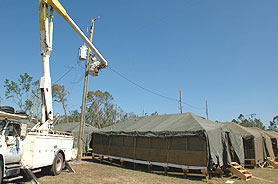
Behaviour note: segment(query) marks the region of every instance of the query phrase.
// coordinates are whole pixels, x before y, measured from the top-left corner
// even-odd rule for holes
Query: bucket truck
[[[64,167],[68,165],[67,161],[72,160],[76,155],[76,150],[73,149],[73,135],[68,133],[55,131],[53,129],[53,110],[52,103],[51,82],[49,61],[52,50],[53,26],[53,14],[54,10],[63,18],[68,22],[68,23],[100,60],[95,63],[94,67],[98,70],[105,68],[107,66],[107,62],[104,58],[69,16],[58,0],[39,0],[40,24],[40,40],[43,74],[40,81],[41,96],[42,100],[41,111],[41,122],[38,122],[28,133],[27,130],[28,122],[35,120],[25,115],[16,114],[14,109],[10,107],[0,107],[0,184],[4,178],[8,181],[20,177],[20,171],[23,170],[30,172],[30,170],[34,170],[47,169],[53,175],[58,175]]]

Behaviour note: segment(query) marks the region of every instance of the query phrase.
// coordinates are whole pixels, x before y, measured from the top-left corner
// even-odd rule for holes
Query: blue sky
[[[246,114],[255,113],[266,125],[278,112],[277,84],[278,52],[278,21],[278,2],[273,0],[264,1],[254,0],[173,0],[154,0],[150,1],[144,0],[137,1],[133,0],[82,0],[78,1],[70,0],[59,0],[72,18],[84,32],[93,17],[102,16],[95,24],[94,44],[107,60],[111,68],[120,73],[132,81],[156,93],[175,99],[179,99],[179,90],[182,90],[184,102],[196,107],[204,108],[206,99],[209,104],[209,116],[211,120],[230,121],[241,113]],[[1,20],[0,31],[1,38],[0,51],[2,65],[0,75],[0,95],[2,99],[2,105],[13,105],[12,100],[5,100],[4,79],[16,80],[20,74],[27,72],[36,79],[40,79],[42,72],[39,35],[39,16],[38,1],[27,1],[23,4],[15,0],[1,0],[0,13]],[[78,48],[84,43],[71,28],[59,15],[55,14],[54,21],[54,46],[51,58],[51,75],[53,84],[57,80],[72,67],[75,67],[63,78],[58,83],[66,86],[71,95],[69,101],[69,110],[79,109],[81,105],[84,73],[84,63],[78,63],[77,58]],[[150,114],[156,111],[160,114],[179,113],[178,102],[168,100],[152,94],[139,88],[108,69],[102,72],[99,77],[89,79],[89,90],[101,90],[110,92],[119,106],[126,111],[141,115],[143,108],[146,113]],[[184,105],[183,111],[205,116],[205,110]],[[62,113],[61,104],[54,104],[54,111]]]

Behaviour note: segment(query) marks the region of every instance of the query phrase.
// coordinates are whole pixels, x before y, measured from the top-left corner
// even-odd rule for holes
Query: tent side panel
[[[104,135],[98,134],[94,134],[92,135],[93,137],[93,151],[94,153],[103,154],[109,154],[109,137]]]
[[[255,151],[254,142],[254,138],[247,138],[249,139],[244,138],[243,140],[244,146],[244,151],[245,159],[255,159]]]
[[[278,149],[277,144],[277,139],[276,138],[272,138],[271,141],[272,141],[272,145],[275,157],[277,158],[278,157],[277,153],[278,155],[278,151],[277,147]]]
[[[124,136],[116,136],[118,135],[109,136],[97,134],[94,134],[93,147],[93,152],[95,153],[127,158],[155,162],[170,163],[182,165],[193,166],[207,166],[207,154],[206,141],[200,137],[196,136],[181,137],[163,138],[136,137]]]
[[[149,157],[150,160],[154,162],[163,162],[167,163],[168,159],[167,161],[169,143],[169,139],[163,138],[151,138],[151,147]]]
[[[196,136],[190,136],[186,137],[175,137],[171,139],[170,143],[169,152],[169,156],[168,158],[170,163],[172,163],[191,166],[207,166],[207,154],[206,149],[207,151],[206,145],[206,141],[200,137]]]

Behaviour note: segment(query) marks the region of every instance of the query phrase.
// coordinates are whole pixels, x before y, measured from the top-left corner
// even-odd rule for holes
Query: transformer
[[[87,49],[86,45],[82,45],[81,47],[80,45],[79,52],[79,59],[80,61],[88,59],[87,58],[87,53],[88,47]]]

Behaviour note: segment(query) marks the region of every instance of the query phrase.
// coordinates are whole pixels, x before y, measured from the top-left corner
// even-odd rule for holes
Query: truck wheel
[[[64,159],[61,153],[58,153],[55,158],[52,166],[50,170],[50,174],[55,176],[60,174],[63,168]]]

